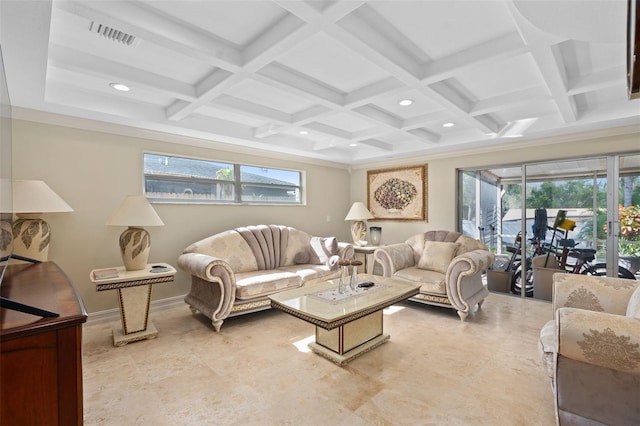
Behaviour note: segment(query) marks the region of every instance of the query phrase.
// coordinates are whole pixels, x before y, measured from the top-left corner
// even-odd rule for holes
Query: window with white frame
[[[144,182],[146,195],[149,201],[187,203],[230,203],[285,204],[298,205],[302,203],[302,172],[293,170],[278,169],[258,166],[220,162],[216,161],[173,156],[151,153],[144,153]]]

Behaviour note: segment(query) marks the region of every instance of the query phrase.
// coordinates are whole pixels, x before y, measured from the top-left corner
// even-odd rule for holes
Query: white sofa
[[[192,275],[191,289],[184,299],[194,313],[200,312],[210,318],[215,329],[219,331],[224,320],[228,317],[271,308],[268,295],[307,284],[339,277],[338,261],[342,258],[351,260],[354,254],[353,245],[346,243],[338,243],[335,237],[322,238],[313,236],[303,231],[283,225],[257,225],[228,230],[203,239],[188,246],[178,260],[178,268]]]
[[[383,276],[398,278],[421,284],[420,293],[409,300],[427,304],[454,308],[463,322],[476,304],[480,307],[489,292],[482,280],[482,273],[494,262],[494,256],[483,243],[457,232],[445,231],[429,231],[412,237],[403,243],[393,244],[381,247],[374,252],[375,265],[374,273],[381,268]]]

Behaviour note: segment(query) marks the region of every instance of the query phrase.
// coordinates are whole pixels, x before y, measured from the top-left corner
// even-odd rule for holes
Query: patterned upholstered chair
[[[479,308],[489,293],[482,281],[482,273],[494,262],[494,256],[485,245],[474,239],[457,232],[447,231],[429,231],[413,236],[404,242],[381,247],[374,252],[375,265],[373,274],[380,274],[386,277],[392,277],[420,283],[420,293],[409,299],[421,303],[454,308],[463,322],[476,304]]]
[[[549,321],[543,328],[540,335],[540,347],[547,374],[551,379],[555,400],[556,416],[558,425],[640,425],[640,281],[624,279],[558,273],[553,276],[554,283],[553,300],[554,320]]]

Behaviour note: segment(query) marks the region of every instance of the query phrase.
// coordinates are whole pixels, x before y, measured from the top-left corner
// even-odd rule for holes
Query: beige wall
[[[351,197],[353,201],[362,201],[366,203],[366,182],[367,170],[423,164],[428,164],[428,222],[412,222],[370,221],[369,225],[382,226],[382,244],[388,244],[403,241],[416,233],[439,229],[456,229],[456,169],[463,168],[494,166],[560,159],[578,158],[610,153],[633,152],[640,153],[640,126],[636,126],[634,133],[617,136],[603,137],[592,139],[585,135],[571,137],[573,141],[564,141],[560,144],[553,144],[551,140],[520,143],[513,143],[508,150],[506,146],[493,148],[488,152],[468,150],[465,155],[434,156],[408,160],[403,163],[369,164],[351,171]]]
[[[44,215],[53,230],[49,258],[60,265],[77,287],[89,313],[117,307],[116,292],[110,291],[97,293],[88,277],[91,269],[122,264],[118,247],[118,237],[125,228],[105,226],[105,222],[126,195],[143,193],[142,153],[148,151],[301,170],[306,171],[307,189],[307,206],[259,206],[154,204],[155,209],[165,223],[164,227],[149,228],[152,240],[150,262],[167,262],[175,266],[177,257],[187,245],[211,234],[242,225],[267,223],[286,224],[320,236],[335,235],[342,240],[349,238],[349,224],[343,220],[350,206],[348,169],[288,160],[255,155],[239,154],[150,140],[18,120],[13,121],[13,173],[15,179],[42,179],[75,209],[73,213],[60,213]],[[188,291],[190,281],[186,273],[178,272],[175,283],[155,285],[153,291],[153,300],[182,295]]]
[[[127,194],[142,194],[142,152],[149,151],[242,163],[305,170],[307,180],[307,205],[302,207],[262,206],[155,204],[156,210],[165,223],[164,227],[149,229],[153,243],[150,262],[166,261],[174,265],[182,249],[194,241],[220,231],[247,224],[280,223],[300,228],[317,235],[335,235],[345,242],[350,239],[349,224],[343,219],[353,201],[366,201],[366,170],[428,163],[429,222],[369,222],[383,228],[382,239],[385,244],[403,241],[413,234],[432,229],[456,229],[456,169],[589,156],[608,153],[640,151],[640,127],[632,130],[636,133],[606,137],[582,136],[555,145],[552,140],[517,143],[482,151],[466,151],[466,155],[436,155],[402,161],[355,166],[351,171],[331,164],[305,160],[299,161],[282,156],[237,153],[169,143],[146,138],[137,138],[18,120],[13,121],[13,173],[15,179],[40,179],[45,181],[76,210],[72,213],[50,214],[45,217],[51,225],[53,234],[50,255],[66,272],[76,285],[90,313],[117,307],[115,292],[96,293],[88,278],[91,269],[121,264],[117,241],[123,229],[104,226],[106,220]],[[154,286],[153,300],[183,295],[188,291],[189,279],[185,273],[179,272],[174,283]]]

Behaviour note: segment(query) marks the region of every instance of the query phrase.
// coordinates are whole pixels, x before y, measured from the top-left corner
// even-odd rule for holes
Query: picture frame
[[[368,221],[382,220],[405,221],[428,221],[428,164],[415,166],[374,170],[367,170],[367,207],[375,218]]]

